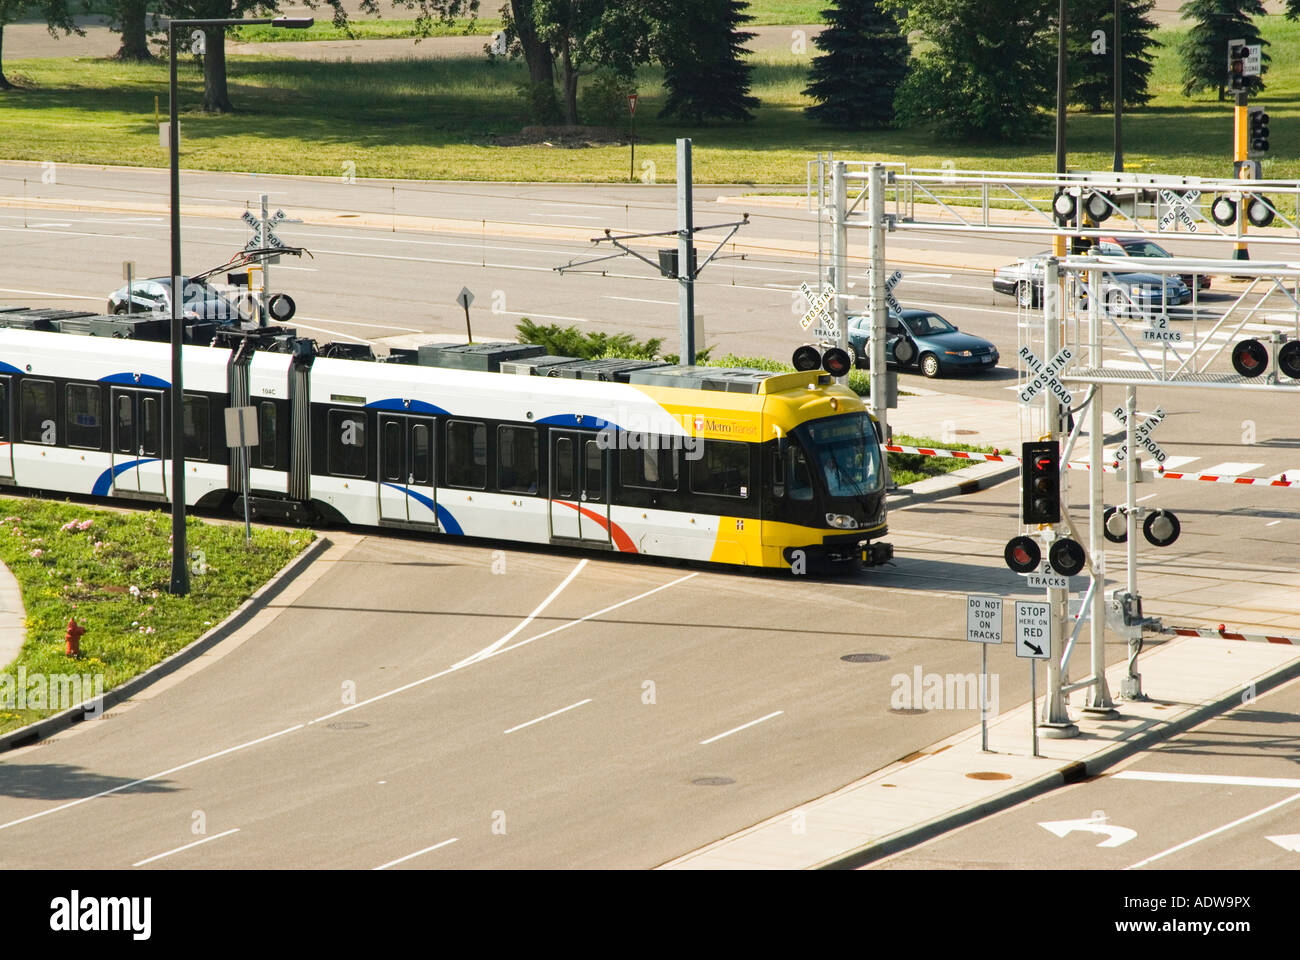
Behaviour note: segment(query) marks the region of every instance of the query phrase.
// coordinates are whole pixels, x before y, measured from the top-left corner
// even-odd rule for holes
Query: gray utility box
[[[755,394],[759,392],[760,385],[775,374],[764,371],[745,368],[723,368],[703,366],[674,365],[636,371],[631,374],[629,382],[633,384],[662,386]]]
[[[158,341],[168,339],[171,321],[150,316],[134,316],[126,315],[113,317],[91,315],[63,318],[59,320],[59,327],[62,333],[91,336]]]
[[[601,360],[583,360],[551,367],[547,375],[573,379],[596,381],[629,383],[632,372],[652,367],[664,367],[669,365],[661,361],[654,361],[619,359],[605,359]]]
[[[501,362],[500,372],[506,374],[530,376],[546,376],[550,375],[551,368],[561,365],[576,362],[579,358],[564,356],[545,355],[516,361]]]
[[[485,372],[499,372],[502,362],[517,361],[547,354],[544,346],[532,344],[504,343],[473,343],[469,344],[439,344],[423,345],[418,348],[418,360],[421,365]]]

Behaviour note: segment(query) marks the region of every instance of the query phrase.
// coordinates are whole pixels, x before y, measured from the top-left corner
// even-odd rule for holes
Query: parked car
[[[1163,303],[1172,306],[1179,306],[1192,300],[1191,290],[1180,276],[1121,271],[1113,272],[1107,271],[1104,275],[1102,300],[1114,313],[1123,314],[1157,308]],[[1034,308],[1041,306],[1046,260],[1053,254],[1045,251],[996,269],[992,284],[996,292],[1013,295],[1021,307]]]
[[[1172,254],[1153,241],[1141,238],[1099,237],[1097,241],[1096,248],[1099,255],[1112,256],[1125,256],[1137,258],[1173,258]],[[1208,274],[1189,274],[1181,274],[1182,279],[1189,287],[1195,282],[1200,290],[1210,289],[1212,277]]]
[[[235,322],[246,317],[241,315],[239,303],[232,293],[233,287],[224,291],[205,281],[184,277],[183,316],[188,319],[213,320],[224,322]],[[171,316],[171,299],[172,279],[167,276],[138,280],[113,292],[108,299],[108,312],[112,314],[143,313],[158,313],[164,316]]]
[[[914,365],[927,377],[934,378],[946,373],[967,372],[990,369],[998,363],[999,355],[996,346],[985,339],[963,332],[938,314],[925,309],[903,309],[900,314],[890,310],[886,323],[885,357],[887,363],[905,367]],[[848,320],[848,337],[850,352],[857,367],[868,366],[871,317],[855,315]]]

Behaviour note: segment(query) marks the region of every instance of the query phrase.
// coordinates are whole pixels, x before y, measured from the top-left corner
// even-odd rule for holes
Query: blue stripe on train
[[[171,385],[168,381],[149,374],[125,372],[121,372],[99,378],[99,382],[122,385],[166,389]]]
[[[111,468],[102,472],[93,485],[91,493],[96,496],[105,496],[109,494],[113,478],[128,470],[153,462],[158,462],[158,458],[150,458],[129,461],[115,465]]]
[[[404,493],[431,510],[435,512],[439,526],[444,532],[454,535],[463,535],[463,529],[449,511],[429,497],[405,487],[383,481],[382,485]]]
[[[417,399],[386,398],[365,404],[366,408],[397,412],[449,416],[449,412],[439,406]]]

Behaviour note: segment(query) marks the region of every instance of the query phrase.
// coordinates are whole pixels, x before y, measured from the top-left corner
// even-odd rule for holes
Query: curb
[[[1010,808],[1028,799],[1097,775],[1130,756],[1213,718],[1240,703],[1241,691],[1236,688],[1214,701],[1200,705],[1168,723],[1115,744],[1087,760],[1070,762],[1061,768],[1000,795],[940,816],[908,829],[890,835],[818,864],[810,869],[825,870],[854,869],[903,851],[957,828]],[[1255,680],[1256,693],[1263,693],[1300,676],[1300,660]]]
[[[1002,483],[1020,475],[1020,464],[988,463],[974,465],[940,476],[927,479],[903,488],[887,497],[887,510],[893,510],[920,503],[973,493]]]
[[[0,736],[0,754],[36,743],[53,734],[104,712],[192,661],[235,632],[255,615],[294,578],[333,543],[328,538],[319,536],[227,617],[185,647],[153,666],[103,694],[101,706],[89,707],[86,702]]]

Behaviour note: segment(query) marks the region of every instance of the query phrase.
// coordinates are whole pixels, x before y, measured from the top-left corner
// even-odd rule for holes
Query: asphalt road
[[[1041,868],[1163,870],[1300,870],[1300,681],[1293,681],[1255,700],[1243,692],[1243,706],[1133,757],[1103,775],[1041,797],[873,865],[873,869],[960,869]],[[1172,889],[1157,892],[1185,895],[1187,891],[1165,880]]]

